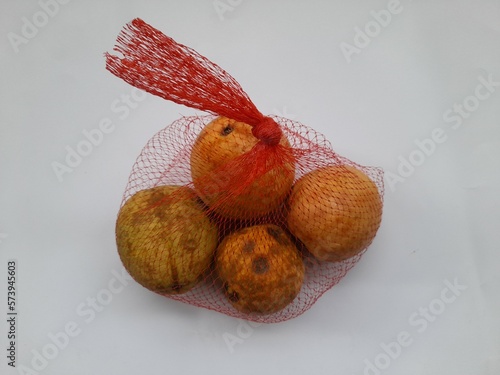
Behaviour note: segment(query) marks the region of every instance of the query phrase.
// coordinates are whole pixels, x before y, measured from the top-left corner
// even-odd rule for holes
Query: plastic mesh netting
[[[116,233],[118,250],[123,263],[134,279],[147,288],[170,298],[244,319],[272,323],[294,318],[309,309],[319,297],[337,283],[356,264],[375,236],[381,222],[383,198],[383,174],[380,168],[361,166],[335,153],[323,135],[300,123],[282,117],[262,115],[234,79],[226,72],[193,50],[177,43],[137,18],[126,26],[118,38],[116,50],[122,57],[107,55],[107,69],[134,86],[169,100],[208,112],[205,116],[183,117],[154,135],[145,146],[132,169],[117,220]]]

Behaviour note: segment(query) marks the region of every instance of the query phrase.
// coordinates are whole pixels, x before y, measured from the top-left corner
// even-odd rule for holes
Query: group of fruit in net
[[[200,131],[193,143],[186,137],[172,137],[181,126],[170,126],[158,134],[144,149],[135,166],[117,221],[116,231],[119,254],[127,270],[140,284],[153,291],[179,300],[224,312],[231,315],[266,321],[265,315],[276,322],[302,313],[328,288],[340,279],[372,241],[380,224],[382,209],[381,187],[369,175],[373,170],[350,163],[326,148],[313,150],[299,147],[307,127],[301,126],[302,133],[285,127],[278,147],[282,147],[275,159],[259,160],[259,140],[253,135],[251,125],[219,116],[205,125],[201,116],[196,129],[191,126],[191,132]],[[180,151],[164,162],[159,162],[158,154],[169,153],[169,140],[175,140]],[[151,168],[170,171],[162,178],[151,178]]]

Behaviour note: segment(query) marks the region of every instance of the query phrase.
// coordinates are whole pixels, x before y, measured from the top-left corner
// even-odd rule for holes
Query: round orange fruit
[[[287,162],[271,160],[261,160],[253,159],[259,156],[249,152],[260,141],[252,133],[252,129],[250,125],[223,117],[217,117],[203,128],[196,140],[191,151],[190,160],[191,174],[196,192],[205,203],[218,214],[233,219],[251,219],[263,216],[276,209],[284,202],[293,184],[295,173],[295,163],[291,161]],[[249,177],[251,168],[265,168],[269,169],[253,180]],[[290,147],[287,138],[283,135],[280,141],[281,146]],[[272,163],[267,167],[265,163]]]
[[[279,226],[268,224],[244,228],[225,237],[216,251],[215,266],[218,275],[223,284],[225,294],[233,306],[238,310],[245,313],[270,314],[282,310],[293,301],[300,291],[304,278],[305,268],[299,252],[286,233]]]
[[[150,290],[163,294],[180,294],[189,290],[199,281],[200,277],[210,266],[217,243],[218,230],[205,214],[201,203],[192,189],[178,186],[160,186],[139,191],[127,200],[119,212],[116,224],[116,239],[119,255],[125,268],[138,283]]]
[[[341,261],[355,256],[367,247],[372,241],[376,234],[381,222],[382,212],[382,200],[376,184],[362,171],[351,166],[329,166],[317,169],[301,177],[293,187],[289,199],[289,210],[287,218],[288,227],[291,233],[300,240],[315,257],[320,260],[334,262]]]

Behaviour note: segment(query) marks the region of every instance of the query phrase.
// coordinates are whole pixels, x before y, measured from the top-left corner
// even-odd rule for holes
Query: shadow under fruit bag
[[[312,306],[319,297],[337,283],[358,261],[375,236],[381,222],[383,199],[383,172],[378,168],[361,166],[335,153],[323,135],[300,123],[285,118],[262,115],[232,76],[197,52],[172,40],[140,19],[135,19],[124,28],[118,37],[115,49],[122,57],[106,54],[106,69],[130,84],[165,99],[210,113],[202,116],[183,117],[159,132],[145,146],[133,167],[117,218],[116,238],[119,255],[126,269],[136,281],[148,289],[170,298],[244,319],[268,323],[284,321],[300,315]]]

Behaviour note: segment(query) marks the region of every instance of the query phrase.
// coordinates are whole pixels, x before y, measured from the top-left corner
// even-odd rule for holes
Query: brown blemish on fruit
[[[228,298],[230,301],[235,303],[239,301],[239,296],[237,292],[233,291],[232,293],[228,294]]]
[[[152,210],[154,213],[155,217],[156,217],[162,221],[167,219],[166,212],[167,210],[162,208],[166,207],[165,204],[166,201],[164,196],[163,196],[158,192],[154,192],[148,200],[149,206],[145,209],[148,210]],[[138,213],[141,217],[145,215],[145,213],[143,212],[138,212]]]
[[[251,253],[255,247],[256,245],[255,241],[251,240],[250,240],[246,242],[243,247],[243,252],[246,253]]]
[[[228,298],[231,302],[235,303],[239,301],[239,296],[237,292],[232,290],[231,289],[226,282],[225,284],[224,282],[223,286],[225,293]]]
[[[270,248],[270,253],[274,255],[278,255],[282,252],[280,247],[275,245]]]
[[[290,242],[284,233],[280,228],[274,227],[267,227],[266,229],[268,234],[274,238],[280,245],[286,246],[290,244]]]
[[[184,246],[183,246],[186,251],[195,251],[198,245],[198,241],[197,240],[193,238],[189,238],[189,235],[187,235],[188,238],[184,239],[183,244],[184,242]]]
[[[179,276],[177,267],[173,264],[171,264],[171,272],[172,280],[171,289],[175,292],[177,292],[181,289],[181,285],[179,281]]]
[[[151,194],[148,198],[148,203],[152,206],[154,207],[159,205],[163,203],[162,201],[165,200],[165,195],[163,194],[159,191],[155,191],[151,193]]]
[[[173,284],[172,285],[171,287],[172,291],[173,291],[177,293],[178,292],[182,289],[183,285],[182,285],[177,282]]]
[[[255,259],[252,261],[252,269],[254,273],[259,274],[263,274],[269,271],[269,265],[268,260],[264,257],[260,257]]]
[[[232,132],[233,131],[233,127],[232,126],[228,124],[229,125],[227,125],[222,129],[221,134],[221,135],[226,136]]]

